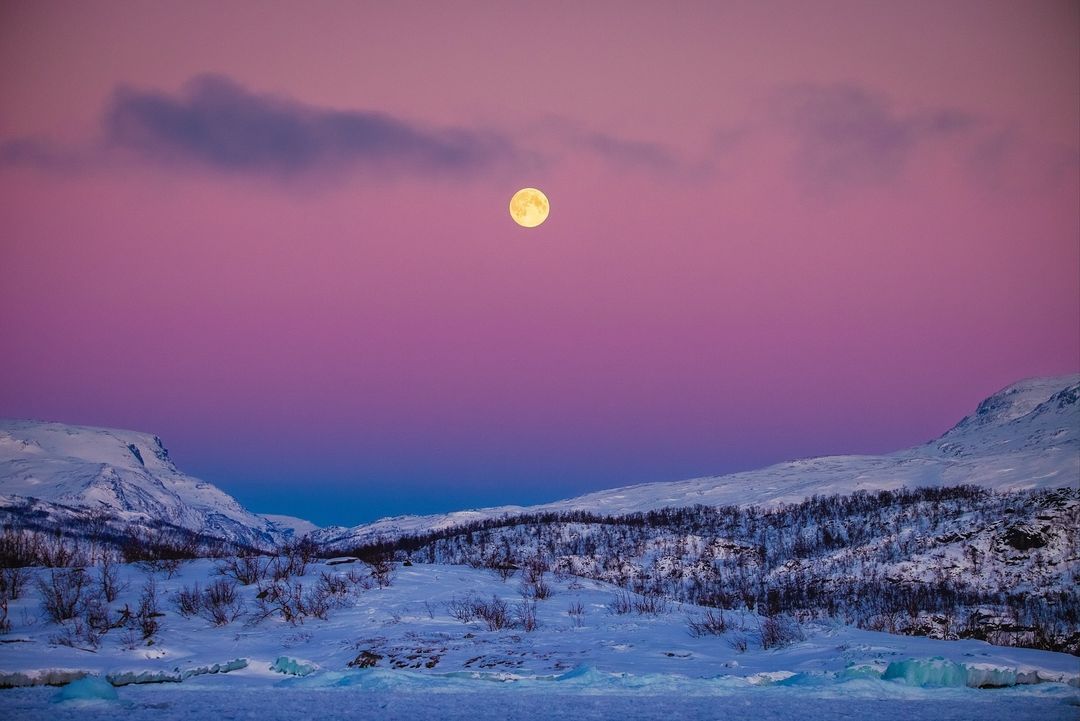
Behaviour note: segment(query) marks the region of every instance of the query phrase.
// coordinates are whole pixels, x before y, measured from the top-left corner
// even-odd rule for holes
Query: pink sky
[[[354,523],[383,514],[545,500],[618,484],[724,472],[812,454],[888,451],[930,439],[971,410],[982,397],[1019,378],[1080,370],[1080,92],[1077,3],[914,3],[452,3],[4,3],[0,24],[0,415],[148,430],[162,435],[181,467],[216,483],[258,511],[305,514],[320,522]],[[529,185],[543,189],[553,205],[549,222],[531,231],[513,225],[505,208],[514,190]],[[320,499],[290,500],[286,490],[296,482],[327,489]]]

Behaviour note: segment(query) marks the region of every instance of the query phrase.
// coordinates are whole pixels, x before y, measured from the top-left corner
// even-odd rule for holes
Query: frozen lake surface
[[[571,688],[555,687],[553,682],[502,683],[461,679],[419,679],[388,673],[362,674],[354,685],[313,687],[308,684],[283,682],[270,687],[240,678],[217,678],[174,684],[155,684],[117,688],[115,700],[57,700],[61,692],[54,688],[23,688],[0,692],[0,716],[8,720],[127,719],[138,721],[185,719],[212,719],[278,721],[313,718],[322,721],[371,718],[416,721],[422,719],[471,720],[496,719],[692,719],[786,719],[894,719],[906,721],[945,721],[966,719],[1057,720],[1080,719],[1080,691],[1060,684],[996,690],[956,689],[916,689],[879,681],[855,681],[818,688],[779,687],[727,688],[723,682],[692,679],[653,680],[637,688],[630,686],[598,688],[591,684]]]

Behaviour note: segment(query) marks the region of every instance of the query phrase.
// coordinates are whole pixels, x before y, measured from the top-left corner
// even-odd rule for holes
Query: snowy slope
[[[935,441],[889,455],[833,456],[789,461],[758,470],[682,481],[649,483],[601,491],[566,500],[529,507],[507,506],[429,516],[406,516],[389,518],[352,528],[327,528],[315,534],[316,540],[341,548],[379,538],[442,528],[474,520],[524,512],[581,510],[610,515],[697,504],[716,505],[768,505],[797,502],[816,494],[825,495],[908,487],[974,484],[1000,490],[1080,486],[1080,375],[1060,377],[1024,380],[1009,386],[981,402],[976,410]]]
[[[290,537],[299,538],[317,531],[320,527],[308,520],[292,516],[277,514],[258,514],[263,518],[269,521],[277,532],[286,537]]]
[[[537,627],[529,632],[517,626],[495,630],[478,620],[462,621],[450,612],[456,600],[500,598],[512,607],[520,602],[516,578],[505,582],[490,570],[417,564],[396,569],[389,588],[365,588],[348,580],[348,572],[366,576],[363,566],[312,566],[302,580],[307,588],[323,573],[345,579],[351,590],[323,621],[312,617],[297,625],[259,614],[256,585],[239,587],[244,614],[220,627],[201,615],[181,615],[176,599],[181,591],[220,578],[212,561],[199,559],[168,576],[131,565],[119,568],[123,591],[111,605],[114,614],[125,606],[136,608],[152,575],[162,616],[152,645],[122,627],[109,630],[94,649],[56,644],[63,630],[41,617],[39,600],[32,590],[10,603],[11,630],[0,647],[0,685],[65,680],[89,673],[92,679],[59,689],[43,687],[0,689],[0,717],[15,719],[143,719],[161,721],[198,718],[293,719],[611,719],[904,719],[1063,719],[1076,717],[1078,667],[1074,656],[1029,649],[995,647],[979,641],[945,641],[864,631],[835,623],[807,625],[804,638],[787,647],[763,650],[757,642],[760,619],[748,613],[727,612],[731,628],[723,634],[695,637],[688,633],[688,618],[699,618],[708,610],[683,603],[649,615],[613,611],[617,587],[582,579],[552,580],[552,596],[536,603]]]
[[[292,534],[297,521],[272,521],[246,510],[239,502],[213,485],[178,471],[159,437],[144,433],[33,421],[5,420],[0,421],[0,506],[11,506],[28,497],[67,507],[101,510],[128,521],[162,521],[210,536],[247,544],[273,543]]]
[[[698,618],[708,610],[691,604],[673,603],[651,614],[620,613],[612,609],[621,589],[607,583],[571,577],[551,580],[551,596],[535,603],[537,627],[528,632],[515,622],[496,630],[478,618],[463,621],[451,612],[455,601],[498,598],[506,602],[512,618],[521,604],[518,576],[503,582],[492,570],[428,564],[396,565],[388,588],[352,583],[347,575],[367,577],[365,564],[339,566],[311,565],[300,580],[306,588],[316,586],[321,573],[342,579],[348,590],[322,620],[311,616],[296,625],[259,611],[258,585],[238,586],[241,614],[220,627],[203,615],[181,615],[176,601],[178,592],[222,578],[211,559],[186,563],[172,577],[131,564],[118,567],[124,589],[111,608],[136,607],[148,579],[153,577],[162,617],[152,646],[115,628],[103,634],[96,649],[54,643],[60,627],[41,617],[38,595],[33,589],[10,603],[11,632],[0,646],[0,678],[18,671],[32,676],[48,669],[75,669],[104,674],[164,673],[247,659],[247,672],[229,672],[230,679],[254,674],[266,681],[280,680],[287,671],[269,672],[281,655],[325,674],[321,681],[338,681],[354,661],[367,651],[375,671],[416,672],[435,677],[457,676],[478,680],[510,682],[552,678],[564,674],[586,682],[610,674],[663,675],[709,679],[723,676],[742,684],[767,684],[795,674],[809,674],[824,682],[856,677],[848,670],[857,666],[864,678],[879,677],[891,661],[943,657],[956,662],[1031,674],[1033,681],[1075,683],[1080,673],[1075,656],[1032,649],[1001,647],[974,640],[946,641],[865,631],[833,622],[805,625],[805,639],[785,648],[763,650],[757,640],[761,618],[745,611],[725,611],[731,629],[720,635],[692,636],[688,631],[688,619]],[[744,650],[727,642],[740,638],[749,641]],[[39,568],[33,573],[47,579],[51,571]]]

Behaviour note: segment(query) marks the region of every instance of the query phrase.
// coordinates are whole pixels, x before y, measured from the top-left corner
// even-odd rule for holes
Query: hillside
[[[46,520],[86,521],[88,512],[105,512],[121,520],[173,525],[202,535],[241,544],[263,546],[306,535],[330,550],[349,548],[387,538],[446,529],[478,521],[512,515],[581,511],[602,515],[621,515],[664,508],[736,505],[765,507],[798,502],[815,495],[969,484],[1000,491],[1080,486],[1080,375],[1020,381],[983,400],[974,411],[935,441],[891,454],[834,456],[795,460],[752,471],[678,481],[647,483],[601,491],[537,506],[504,506],[424,516],[399,516],[353,527],[320,528],[302,519],[252,513],[214,485],[179,471],[158,436],[138,432],[19,420],[0,421],[0,508]]]
[[[647,483],[596,492],[570,499],[530,507],[506,506],[427,516],[400,516],[350,528],[328,527],[314,534],[319,542],[340,549],[398,535],[445,528],[503,515],[582,511],[603,515],[616,515],[696,504],[762,506],[799,502],[813,495],[847,494],[859,490],[870,491],[969,484],[1000,491],[1080,486],[1080,374],[1053,378],[1029,379],[1010,385],[981,402],[975,410],[935,441],[891,454],[831,456],[790,461],[752,471],[678,481]]]
[[[32,421],[4,420],[0,422],[0,507],[32,508],[36,514],[71,521],[86,518],[87,511],[101,513],[131,523],[165,523],[203,535],[246,545],[266,546],[291,537],[296,519],[275,521],[250,512],[235,499],[211,484],[179,471],[159,437],[145,433]]]

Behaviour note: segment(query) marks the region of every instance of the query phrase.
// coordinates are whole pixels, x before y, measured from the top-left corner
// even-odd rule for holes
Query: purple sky
[[[216,483],[253,509],[350,524],[389,514],[548,500],[615,485],[725,472],[811,454],[891,451],[937,436],[988,394],[1020,377],[1080,371],[1080,21],[1077,2],[858,2],[557,3],[5,2],[0,12],[0,414],[158,432],[182,468]],[[551,200],[551,218],[536,230],[516,227],[506,211],[513,191],[538,186]]]

